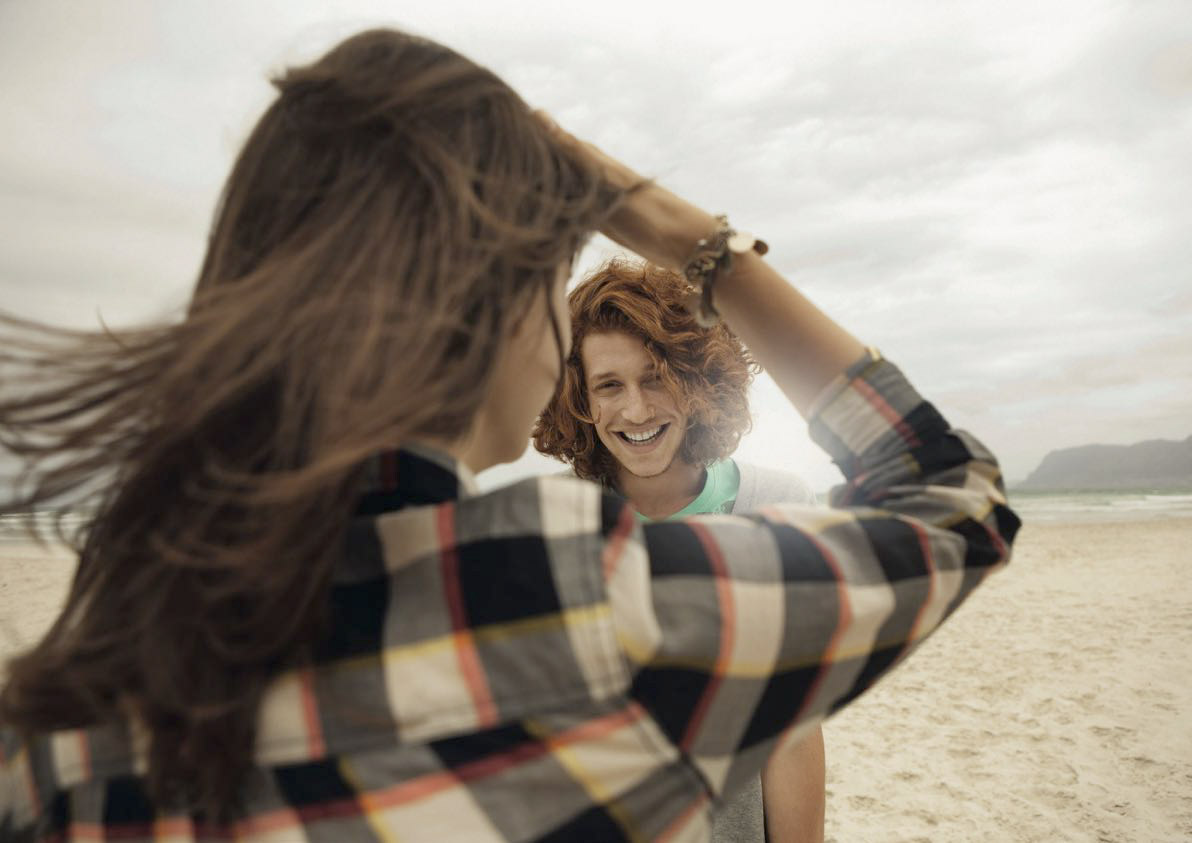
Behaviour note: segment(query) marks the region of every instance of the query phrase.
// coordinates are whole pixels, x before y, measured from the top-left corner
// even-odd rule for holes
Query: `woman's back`
[[[351,37],[308,67],[294,68],[275,81],[279,94],[255,126],[226,182],[190,308],[179,322],[116,334],[57,332],[5,317],[0,352],[0,442],[32,467],[5,512],[81,506],[98,514],[76,541],[81,560],[64,612],[37,648],[12,662],[0,705],[0,719],[29,730],[51,730],[118,718],[134,710],[147,729],[149,777],[156,797],[227,806],[248,766],[260,699],[273,675],[308,659],[326,630],[326,594],[370,456],[418,438],[457,438],[472,424],[507,337],[511,313],[526,314],[551,291],[577,247],[618,198],[593,165],[561,148],[513,91],[490,72],[436,43],[380,29]],[[531,387],[545,402],[554,380],[545,372]],[[527,429],[537,409],[528,405],[517,422]]]

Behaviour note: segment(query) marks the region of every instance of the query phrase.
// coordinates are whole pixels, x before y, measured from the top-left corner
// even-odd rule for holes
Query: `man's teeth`
[[[661,425],[651,430],[638,433],[622,432],[623,436],[630,441],[636,443],[643,443],[651,440],[657,436],[662,430]]]

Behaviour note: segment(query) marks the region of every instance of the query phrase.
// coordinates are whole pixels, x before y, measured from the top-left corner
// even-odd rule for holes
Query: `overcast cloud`
[[[198,267],[211,211],[237,147],[270,96],[267,74],[312,57],[347,33],[378,23],[414,29],[487,64],[572,130],[770,241],[774,264],[850,329],[900,363],[952,420],[977,432],[1000,456],[1012,481],[1023,478],[1049,449],[1093,442],[1117,443],[1192,435],[1192,6],[1184,2],[875,3],[804,6],[774,3],[585,4],[435,2],[63,2],[0,0],[0,308],[73,326],[169,316],[185,299]],[[754,393],[755,429],[739,452],[745,458],[800,470],[822,489],[836,477],[772,384],[763,379]],[[529,457],[492,479],[551,467]],[[609,249],[597,242],[583,262],[589,266]]]

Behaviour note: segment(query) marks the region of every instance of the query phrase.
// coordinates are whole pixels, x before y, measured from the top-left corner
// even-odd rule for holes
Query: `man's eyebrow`
[[[610,370],[593,374],[587,377],[587,381],[589,384],[598,382],[607,379],[615,379],[622,376],[615,371]],[[657,368],[651,364],[646,367],[642,374],[645,376],[657,375]]]
[[[605,379],[617,377],[616,373],[611,371],[607,371],[594,374],[589,376],[588,381],[590,383],[600,381]]]

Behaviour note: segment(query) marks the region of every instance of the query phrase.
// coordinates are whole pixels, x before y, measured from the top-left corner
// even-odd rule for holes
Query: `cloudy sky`
[[[291,0],[273,2],[0,0],[0,307],[19,314],[77,326],[120,325],[176,314],[194,279],[214,202],[236,150],[269,98],[268,74],[313,57],[348,33],[382,23],[433,37],[490,66],[565,126],[770,242],[772,262],[853,332],[900,363],[953,421],[976,432],[999,453],[1011,481],[1024,478],[1048,450],[1074,445],[1188,437],[1192,429],[1192,5],[1186,2],[760,3],[358,2]],[[822,489],[837,477],[771,383],[763,379],[754,391],[755,428],[738,452],[744,459],[799,470]],[[490,475],[491,481],[552,466],[529,456]],[[583,261],[589,267],[609,249],[596,242]]]

